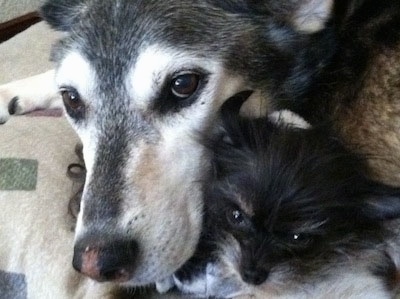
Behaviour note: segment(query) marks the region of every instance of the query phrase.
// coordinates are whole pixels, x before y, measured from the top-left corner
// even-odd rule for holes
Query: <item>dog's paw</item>
[[[21,115],[37,110],[42,109],[46,109],[51,107],[51,100],[53,99],[47,97],[47,95],[43,95],[22,93],[11,98],[8,103],[7,107],[9,115]]]
[[[5,124],[3,123],[7,122],[10,117],[10,113],[9,109],[11,102],[15,102],[17,99],[10,98],[10,95],[5,90],[1,90],[0,88],[0,124]]]
[[[58,108],[59,105],[55,105],[52,103],[57,101],[57,95],[44,95],[44,97],[35,97],[36,94],[32,95],[27,94],[15,95],[9,91],[5,91],[0,89],[0,124],[6,123],[12,115],[20,115],[28,113],[35,110],[51,108]]]
[[[16,96],[12,98],[11,99],[6,105],[3,106],[7,106],[7,109],[4,109],[4,111],[0,111],[0,124],[5,123],[11,115],[17,114],[15,115],[21,114],[23,114],[30,111],[28,110],[27,109],[25,113],[24,111],[25,111],[23,107],[20,106],[19,96]]]
[[[1,104],[0,107],[0,125],[1,125],[7,122],[9,118],[10,117],[8,112],[6,108],[5,110],[4,108]]]
[[[10,117],[10,115],[21,115],[35,110],[44,109],[62,108],[61,101],[57,88],[54,83],[53,76],[54,78],[54,71],[48,71],[48,72],[24,79],[16,81],[0,86],[0,124],[5,123]]]

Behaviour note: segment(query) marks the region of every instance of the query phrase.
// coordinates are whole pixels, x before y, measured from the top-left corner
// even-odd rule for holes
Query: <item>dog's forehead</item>
[[[261,78],[265,78],[265,73],[271,72],[272,78],[277,71],[269,62],[269,58],[273,61],[280,61],[281,47],[287,50],[287,44],[295,44],[297,40],[289,29],[285,27],[275,20],[273,16],[251,16],[245,11],[231,11],[218,1],[171,1],[136,1],[122,0],[116,1],[88,1],[86,9],[80,12],[79,19],[72,26],[67,38],[55,48],[54,59],[58,61],[63,59],[65,53],[71,50],[79,50],[92,64],[105,86],[111,78],[115,81],[109,83],[121,82],[137,59],[143,49],[156,44],[164,49],[178,50],[184,53],[196,53],[197,57],[208,61],[212,60],[222,62],[224,69],[237,76],[248,77],[250,82],[255,82]],[[263,60],[257,59],[257,51],[262,51],[267,57]],[[278,73],[285,72],[280,66]],[[281,32],[278,39],[277,31]],[[285,51],[284,57],[288,56]],[[283,39],[282,34],[287,37]],[[285,64],[284,69],[289,66]]]
[[[127,59],[134,61],[138,54],[139,49],[150,44],[163,43],[164,47],[170,47],[180,49],[184,51],[194,51],[206,57],[211,57],[216,55],[223,56],[232,43],[232,39],[237,39],[240,32],[252,32],[248,26],[248,20],[244,21],[240,19],[235,15],[213,5],[211,1],[135,1],[121,0],[116,2],[112,1],[87,1],[86,9],[81,11],[79,21],[74,24],[69,34],[68,44],[78,47],[92,61],[97,61],[103,64],[107,61],[113,64],[115,70],[116,65],[122,67],[127,64]]]

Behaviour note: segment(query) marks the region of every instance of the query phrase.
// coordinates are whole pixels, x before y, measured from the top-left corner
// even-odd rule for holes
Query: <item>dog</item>
[[[205,186],[205,225],[197,253],[173,278],[173,283],[184,292],[201,297],[232,298],[238,296],[252,296],[256,298],[392,298],[399,289],[399,259],[400,189],[379,183],[368,178],[365,157],[351,153],[328,129],[288,125],[284,122],[274,123],[265,118],[251,119],[240,117],[228,110],[222,117],[223,134],[208,145],[213,152],[213,172]],[[241,103],[243,99],[233,98],[229,100]]]
[[[55,45],[52,57],[57,66],[55,71],[40,75],[34,85],[30,80],[13,83],[1,88],[0,117],[4,123],[10,114],[21,114],[38,107],[63,105],[68,119],[82,140],[87,175],[76,227],[73,264],[76,270],[98,281],[111,281],[134,286],[144,285],[168,278],[192,256],[199,240],[203,224],[203,198],[202,185],[211,165],[210,153],[200,140],[205,132],[212,132],[218,121],[218,112],[225,100],[244,91],[254,91],[240,112],[245,115],[259,116],[278,109],[290,107],[311,122],[316,121],[313,111],[330,120],[332,108],[339,93],[324,102],[317,93],[330,95],[331,88],[360,81],[370,60],[368,55],[358,56],[359,44],[353,45],[348,34],[374,32],[364,44],[387,43],[396,40],[399,5],[395,0],[386,1],[370,0],[334,4],[332,0],[285,1],[272,0],[260,1],[244,0],[160,1],[120,0],[116,1],[66,0],[47,0],[42,8],[42,16],[54,29],[65,32],[65,36]],[[27,90],[44,86],[47,96],[41,93],[33,99],[29,94],[17,94],[21,85]],[[389,30],[391,41],[383,40],[377,28]],[[349,55],[347,46],[355,48]],[[55,100],[59,91],[61,101]],[[366,9],[373,5],[373,13]],[[365,49],[370,54],[372,46]]]

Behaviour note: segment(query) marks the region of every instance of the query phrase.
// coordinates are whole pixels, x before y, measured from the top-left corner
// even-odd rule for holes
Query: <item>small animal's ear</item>
[[[234,95],[226,100],[221,107],[220,110],[222,116],[233,115],[237,116],[238,115],[241,108],[245,101],[250,97],[253,92],[254,91],[248,90],[244,91],[242,91]]]
[[[400,189],[396,188],[392,188],[387,186],[377,186],[374,192],[377,192],[368,198],[362,203],[363,207],[361,210],[363,216],[375,221],[382,221],[395,219],[400,217]]]
[[[86,5],[84,0],[48,0],[41,6],[40,11],[41,17],[54,29],[60,31],[70,31],[72,27],[81,15],[82,12],[86,9]]]
[[[238,120],[239,113],[242,106],[251,95],[254,92],[250,90],[246,90],[238,93],[227,99],[220,108],[220,112],[221,126],[218,127],[218,132],[213,135],[218,136],[216,139],[219,143],[221,140],[226,144],[233,145],[233,136],[239,132],[237,118]]]
[[[327,22],[331,16],[333,12],[334,0],[299,0],[296,8],[295,8],[290,20],[294,26],[294,28],[301,32],[308,33],[313,33],[322,30]]]

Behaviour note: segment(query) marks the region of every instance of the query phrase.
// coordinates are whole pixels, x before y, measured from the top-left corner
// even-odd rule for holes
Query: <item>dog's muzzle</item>
[[[106,241],[101,239],[97,240],[90,238],[90,240],[84,239],[78,241],[74,248],[73,267],[79,272],[93,279],[101,282],[108,281],[120,282],[121,283],[130,280],[133,272],[138,251],[137,242],[132,240],[122,240]]]

